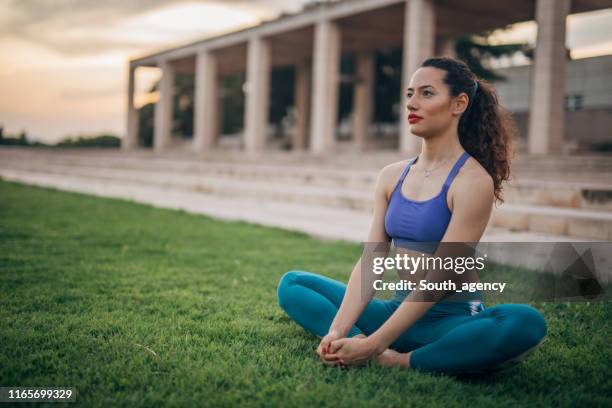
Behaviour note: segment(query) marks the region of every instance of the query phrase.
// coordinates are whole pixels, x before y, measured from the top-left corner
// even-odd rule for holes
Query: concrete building
[[[172,95],[176,73],[195,74],[193,151],[198,152],[214,149],[218,145],[220,128],[219,82],[222,77],[238,73],[246,73],[243,140],[241,144],[247,153],[264,152],[268,144],[269,91],[271,71],[275,67],[296,66],[294,105],[297,119],[292,145],[297,149],[306,149],[315,154],[331,152],[340,148],[336,138],[341,56],[346,53],[355,53],[358,79],[353,82],[353,145],[358,148],[367,147],[372,116],[372,54],[377,50],[394,46],[403,48],[402,85],[399,91],[401,109],[405,108],[404,91],[411,75],[425,58],[436,55],[450,55],[452,39],[468,34],[501,27],[517,22],[534,20],[539,24],[534,64],[530,76],[528,122],[524,127],[527,135],[526,148],[529,154],[560,154],[563,150],[563,142],[566,131],[565,118],[566,73],[565,24],[567,14],[612,8],[612,0],[517,0],[511,4],[478,0],[345,0],[318,6],[246,29],[130,60],[127,102],[127,133],[121,147],[128,150],[137,146],[138,123],[134,100],[134,82],[137,67],[161,67],[160,97],[155,106],[154,125],[154,150],[159,152],[171,146]],[[397,145],[400,152],[413,153],[419,150],[419,139],[409,133],[404,116],[399,114]]]
[[[565,104],[563,146],[569,150],[589,151],[593,149],[605,149],[609,151],[612,146],[612,55],[567,61],[565,77]],[[533,85],[530,80],[532,76],[532,66],[527,65],[496,70],[507,79],[495,84],[502,105],[511,111],[519,129],[520,135],[527,135],[529,130],[530,98],[530,90]]]

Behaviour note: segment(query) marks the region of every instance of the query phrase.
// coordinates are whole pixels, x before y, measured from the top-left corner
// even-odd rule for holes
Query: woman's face
[[[443,81],[446,71],[432,67],[421,67],[412,76],[407,92],[407,108],[406,119],[409,124],[409,129],[412,134],[426,138],[446,132],[452,126],[457,126],[458,120],[462,110],[458,108],[455,98],[451,98],[448,87]]]

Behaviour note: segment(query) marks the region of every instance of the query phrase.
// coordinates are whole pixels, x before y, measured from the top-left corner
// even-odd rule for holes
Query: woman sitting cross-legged
[[[509,117],[499,105],[494,89],[490,84],[477,78],[463,62],[448,58],[430,58],[412,76],[407,92],[407,119],[411,133],[422,140],[421,151],[417,156],[388,165],[379,172],[375,188],[373,217],[367,243],[395,244],[399,254],[406,247],[423,243],[477,243],[481,238],[490,217],[494,200],[501,200],[502,182],[509,177],[509,160],[513,127]],[[463,373],[497,370],[520,361],[540,344],[547,332],[546,320],[536,308],[523,304],[501,304],[486,308],[481,298],[454,302],[417,299],[417,291],[397,291],[391,300],[374,299],[376,290],[370,283],[371,268],[362,267],[363,255],[356,264],[347,284],[307,271],[294,270],[283,274],[278,287],[278,301],[281,308],[298,324],[322,340],[315,352],[326,365],[357,365],[372,360],[384,366],[410,367],[430,372]]]

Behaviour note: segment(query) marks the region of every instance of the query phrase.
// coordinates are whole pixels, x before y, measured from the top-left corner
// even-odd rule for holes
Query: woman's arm
[[[441,242],[453,242],[474,243],[479,241],[488,223],[491,214],[494,195],[493,180],[487,175],[466,174],[466,177],[456,178],[455,183],[456,191],[453,195],[453,212],[449,225]],[[420,296],[419,291],[415,290],[411,292],[389,319],[375,332],[365,340],[375,356],[382,352],[425,314],[436,302],[417,300]],[[434,256],[439,256],[437,250]]]
[[[432,292],[414,290],[393,314],[376,332],[365,338],[344,338],[333,341],[330,346],[329,358],[337,359],[343,364],[359,364],[383,352],[430,309],[439,297],[439,292],[430,297]],[[452,196],[452,215],[449,225],[441,242],[475,243],[479,241],[486,227],[491,213],[494,196],[492,179],[484,172],[469,171],[461,177],[457,177],[452,187],[458,190]],[[444,276],[444,271],[440,274],[435,270],[427,272],[428,280],[439,280],[440,275]],[[447,253],[449,246],[438,245],[443,251],[437,250],[434,256],[438,256],[442,252]],[[432,297],[434,301],[424,301]]]
[[[380,171],[377,178],[374,196],[374,205],[373,216],[368,237],[368,241],[364,247],[364,252],[354,267],[348,282],[346,292],[341,305],[331,326],[329,331],[336,330],[342,338],[346,336],[376,292],[373,285],[375,279],[380,279],[382,275],[377,275],[372,272],[371,258],[375,256],[387,257],[390,246],[389,238],[384,227],[384,221],[388,203],[387,190],[386,186],[388,182],[390,173],[392,173],[392,165],[388,165]]]

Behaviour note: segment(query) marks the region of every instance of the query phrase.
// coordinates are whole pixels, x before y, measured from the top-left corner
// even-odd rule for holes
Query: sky
[[[28,139],[54,143],[65,138],[109,132],[121,136],[125,133],[127,65],[129,59],[163,49],[257,24],[276,17],[281,12],[297,12],[307,0],[102,0],[0,0],[0,122],[6,135],[27,131]],[[569,17],[567,40],[573,58],[612,54],[612,9]],[[519,41],[535,42],[536,25],[532,22],[517,24],[511,29],[495,34],[494,42]],[[140,68],[137,76],[136,105],[143,103],[147,90],[159,76],[159,70]]]

